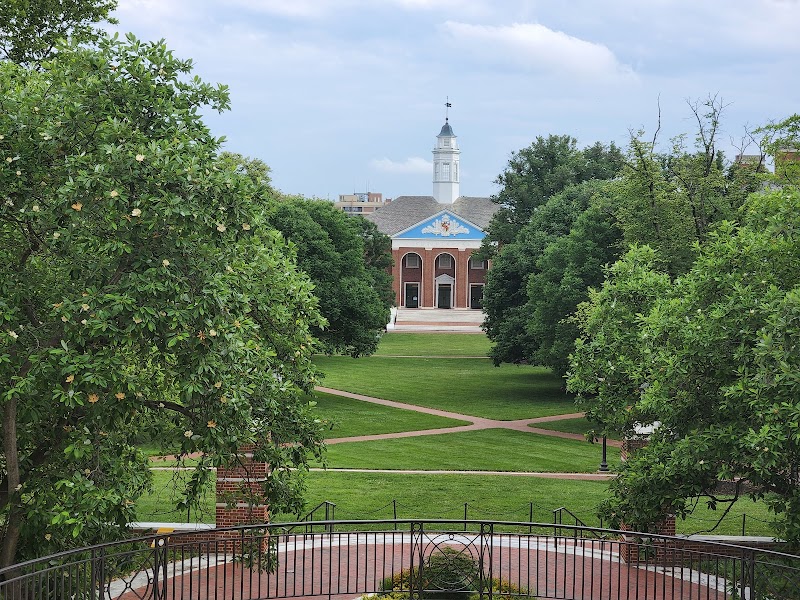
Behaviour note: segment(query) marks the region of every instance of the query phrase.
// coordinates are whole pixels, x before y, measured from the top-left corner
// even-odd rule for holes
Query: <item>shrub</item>
[[[477,560],[467,553],[450,547],[445,547],[431,555],[424,564],[420,574],[420,568],[406,569],[382,581],[380,598],[387,600],[407,600],[410,589],[422,587],[422,598],[441,600],[471,600],[479,596],[480,576],[480,568]],[[491,589],[492,593],[515,597],[528,597],[527,590],[502,579],[483,580],[485,594]]]

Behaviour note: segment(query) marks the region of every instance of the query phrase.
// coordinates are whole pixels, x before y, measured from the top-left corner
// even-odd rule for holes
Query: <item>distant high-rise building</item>
[[[334,205],[348,214],[368,214],[384,206],[391,201],[391,199],[383,200],[382,193],[370,192],[357,192],[352,194],[343,194],[339,196],[339,200]]]

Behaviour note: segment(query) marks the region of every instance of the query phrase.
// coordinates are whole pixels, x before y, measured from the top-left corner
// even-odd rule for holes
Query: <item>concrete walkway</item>
[[[393,401],[338,390],[317,385],[316,391],[372,403],[394,408],[407,410],[469,422],[469,425],[457,426],[453,427],[368,435],[326,439],[326,444],[334,444],[361,441],[369,441],[454,433],[490,429],[506,429],[567,439],[585,441],[585,437],[580,434],[571,433],[532,427],[533,424],[550,422],[564,419],[579,418],[585,415],[581,412],[517,420],[496,420]],[[608,445],[614,447],[621,447],[621,442],[614,440],[608,440]]]
[[[416,309],[398,308],[394,327],[389,331],[402,332],[435,332],[468,333],[476,334],[483,333],[481,326],[484,316],[482,310],[466,309]]]
[[[349,468],[329,468],[324,469],[320,468],[310,468],[309,471],[325,472],[366,473],[399,474],[430,475],[489,475],[531,477],[566,480],[603,481],[615,478],[617,474],[609,472],[578,473],[560,472],[535,472],[501,471],[453,470],[427,470],[405,469],[371,469]]]

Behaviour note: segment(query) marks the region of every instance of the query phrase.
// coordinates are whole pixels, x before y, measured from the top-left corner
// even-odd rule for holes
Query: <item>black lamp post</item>
[[[602,458],[599,467],[599,472],[608,472],[609,470],[607,460],[607,439],[606,435],[603,435],[602,440]]]

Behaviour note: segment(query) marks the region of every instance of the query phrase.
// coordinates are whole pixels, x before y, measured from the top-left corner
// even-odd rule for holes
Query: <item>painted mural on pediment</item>
[[[454,215],[445,212],[437,215],[393,236],[394,238],[433,239],[439,239],[446,238],[451,239],[478,240],[484,238],[484,232],[474,225]]]

